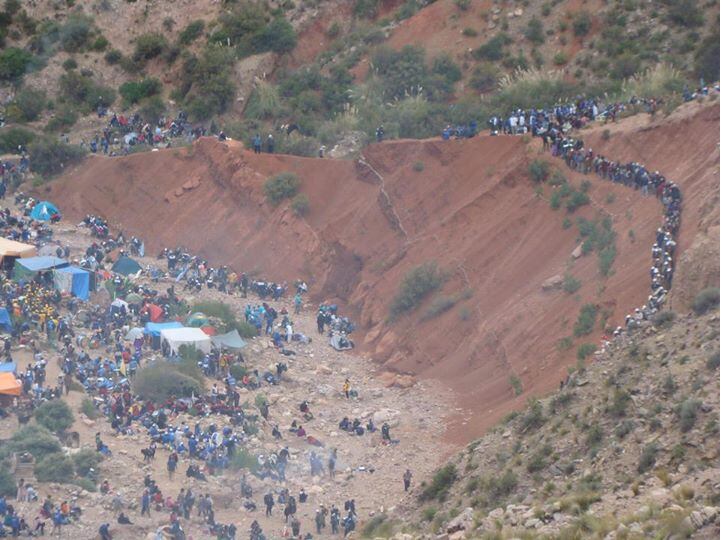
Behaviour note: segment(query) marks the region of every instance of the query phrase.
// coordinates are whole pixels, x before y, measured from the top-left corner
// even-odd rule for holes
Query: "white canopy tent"
[[[211,349],[211,338],[199,328],[185,327],[180,328],[170,328],[161,330],[160,335],[161,343],[167,342],[170,349],[171,353],[177,353],[180,346],[185,345],[192,346],[205,353],[210,353]]]

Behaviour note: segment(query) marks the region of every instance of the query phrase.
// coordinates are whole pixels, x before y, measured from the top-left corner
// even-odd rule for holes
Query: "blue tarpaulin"
[[[14,362],[2,362],[4,363],[0,363],[0,373],[4,372],[7,373],[16,373],[17,371],[17,364]]]
[[[149,334],[153,336],[160,336],[161,331],[165,329],[184,328],[182,323],[175,321],[170,322],[158,323],[147,322],[145,326],[144,333]]]
[[[90,283],[90,274],[86,270],[73,266],[56,269],[54,273],[54,277],[55,287],[59,290],[65,292],[69,292],[74,296],[83,300],[89,299]]]
[[[30,215],[32,219],[43,221],[49,221],[53,215],[60,213],[57,207],[53,203],[46,201],[42,201],[35,205],[32,210]]]
[[[12,332],[12,323],[9,312],[6,308],[0,308],[0,328],[8,332]]]
[[[35,272],[58,268],[62,268],[68,266],[68,262],[59,258],[51,256],[39,256],[35,257],[30,257],[16,260],[16,265],[21,265],[26,271]]]

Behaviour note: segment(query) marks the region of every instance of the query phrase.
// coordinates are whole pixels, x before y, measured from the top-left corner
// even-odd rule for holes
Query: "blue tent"
[[[66,267],[70,264],[67,261],[53,256],[39,256],[27,258],[16,259],[13,272],[13,278],[19,281],[24,279],[27,280],[32,279],[37,272],[39,272]]]
[[[144,334],[151,336],[151,344],[154,349],[160,349],[160,335],[161,331],[166,329],[181,328],[185,327],[179,322],[173,321],[171,322],[157,323],[149,322],[145,324]]]
[[[16,373],[17,371],[17,364],[14,362],[2,362],[4,363],[0,363],[0,373]]]
[[[8,332],[12,332],[12,323],[9,312],[6,308],[0,308],[0,328]]]
[[[61,268],[54,270],[54,280],[56,289],[65,292],[69,292],[74,296],[83,300],[88,300],[90,288],[90,273],[83,269],[73,266]]]
[[[30,215],[32,219],[43,221],[49,221],[54,214],[58,214],[60,213],[57,207],[53,203],[46,201],[42,201],[35,205],[32,210]]]

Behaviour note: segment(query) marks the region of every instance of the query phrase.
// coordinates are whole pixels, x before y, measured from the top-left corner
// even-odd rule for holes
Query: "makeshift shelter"
[[[354,344],[346,335],[335,334],[329,338],[329,343],[335,350],[340,351],[349,350],[354,348]]]
[[[21,258],[15,260],[13,274],[13,278],[18,281],[23,280],[28,280],[32,279],[39,273],[67,267],[69,263],[63,259],[52,256],[39,256],[35,257]]]
[[[113,264],[112,269],[113,272],[124,275],[128,275],[135,274],[142,270],[141,265],[136,261],[126,256],[122,256]]]
[[[196,327],[198,328],[209,325],[209,319],[205,314],[198,312],[191,314],[187,319],[185,324],[189,327]]]
[[[219,349],[223,348],[232,349],[240,349],[246,346],[246,342],[241,337],[237,330],[234,330],[225,334],[211,337],[212,342],[215,347]]]
[[[17,364],[14,362],[3,362],[1,363],[0,364],[0,373],[16,373],[17,371]]]
[[[130,329],[127,333],[124,338],[127,341],[134,341],[139,337],[143,337],[144,335],[144,329],[140,327],[135,327]]]
[[[11,332],[12,330],[12,321],[9,313],[7,309],[3,307],[4,308],[0,308],[0,326],[4,331]]]
[[[53,203],[47,201],[41,201],[35,205],[31,211],[30,216],[32,219],[40,221],[50,221],[52,216],[61,214],[58,209]]]
[[[160,336],[162,331],[166,329],[176,329],[183,328],[183,326],[180,322],[172,321],[171,322],[159,323],[150,322],[146,323],[143,334],[150,335],[151,339],[151,346],[155,349],[159,349],[161,342]]]
[[[14,261],[18,258],[34,257],[37,253],[37,249],[31,245],[18,242],[4,238],[0,238],[0,260],[5,270],[13,269]]]
[[[21,396],[21,391],[22,385],[20,381],[16,379],[13,373],[5,372],[0,372],[0,396]]]
[[[205,353],[209,353],[211,349],[211,338],[199,328],[182,327],[180,328],[172,328],[161,330],[160,334],[161,342],[167,342],[171,353],[177,353],[180,347],[183,345],[191,346]]]
[[[56,269],[53,273],[55,288],[62,292],[70,293],[74,296],[82,300],[88,300],[90,289],[90,273],[83,269],[73,266]]]
[[[164,313],[162,308],[155,304],[146,304],[143,308],[142,312],[146,312],[149,314],[151,322],[155,323],[159,322],[163,319]]]

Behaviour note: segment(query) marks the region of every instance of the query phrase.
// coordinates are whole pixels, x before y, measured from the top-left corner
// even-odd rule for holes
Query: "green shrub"
[[[423,171],[425,168],[424,163],[420,161],[416,161],[413,166],[413,170],[416,172],[423,172]]]
[[[632,432],[636,426],[635,422],[627,419],[618,424],[615,430],[615,434],[617,438],[622,439]]]
[[[563,287],[563,290],[569,294],[573,294],[579,290],[581,286],[581,281],[576,278],[570,274],[565,274],[562,287]]]
[[[162,34],[152,33],[147,33],[140,36],[136,39],[135,47],[133,57],[135,61],[143,61],[151,59],[158,56],[164,51],[167,46],[167,40]]]
[[[470,83],[473,88],[480,92],[489,92],[493,90],[497,87],[499,75],[498,69],[491,62],[483,62],[475,67],[470,78]]]
[[[660,327],[669,326],[676,318],[676,313],[672,311],[660,311],[653,316],[652,320],[654,325]]]
[[[574,17],[572,24],[573,31],[575,36],[580,37],[586,36],[591,28],[592,24],[591,14],[587,11],[579,11]]]
[[[96,38],[90,45],[90,49],[94,51],[101,52],[105,50],[109,45],[109,41],[105,37],[101,35]]]
[[[9,82],[13,82],[22,78],[26,71],[33,57],[31,53],[21,49],[13,47],[8,47],[0,52],[0,80]]]
[[[89,478],[77,478],[71,482],[71,483],[77,486],[86,491],[93,493],[97,491],[97,486],[94,481]]]
[[[421,319],[423,321],[432,319],[452,309],[458,300],[455,296],[447,296],[441,295],[434,298],[429,306],[425,311]]]
[[[552,60],[555,65],[558,66],[562,66],[568,63],[569,59],[568,54],[563,51],[557,51],[554,55]]]
[[[450,463],[437,470],[432,479],[431,483],[423,489],[419,497],[423,501],[436,499],[443,502],[446,498],[450,489],[457,479],[457,471],[454,464]]]
[[[59,29],[59,39],[61,47],[67,52],[73,53],[82,50],[86,45],[92,33],[92,23],[90,19],[81,15],[71,15],[63,26]]]
[[[5,153],[18,153],[18,147],[21,146],[26,148],[35,139],[35,135],[32,131],[22,128],[16,127],[6,128],[8,127],[0,129],[0,152]]]
[[[230,373],[235,379],[239,381],[248,373],[248,369],[244,365],[240,364],[232,364],[229,369]]]
[[[720,299],[720,293],[719,288],[713,287],[705,289],[698,293],[693,302],[692,307],[696,314],[701,315],[713,309],[719,309]]]
[[[13,475],[9,473],[9,468],[5,466],[0,466],[0,496],[11,497],[15,497],[17,492],[16,483]]]
[[[310,205],[308,198],[305,194],[298,194],[291,200],[291,207],[294,212],[297,216],[304,216],[308,213]]]
[[[546,181],[549,176],[550,172],[550,167],[548,162],[538,159],[536,159],[530,163],[528,171],[530,176],[534,182],[540,183]]]
[[[509,379],[510,385],[511,385],[514,392],[514,395],[517,396],[521,395],[523,391],[522,383],[518,376],[514,375],[511,375]]]
[[[666,2],[668,11],[668,19],[673,23],[687,28],[691,28],[703,25],[705,21],[705,15],[699,7],[697,0],[676,0],[671,2]]]
[[[443,281],[443,276],[435,262],[427,262],[408,271],[402,280],[398,291],[392,301],[390,309],[392,318],[416,308],[430,293],[439,288]]]
[[[290,23],[284,17],[279,17],[274,19],[257,35],[253,41],[255,52],[271,51],[280,54],[286,53],[291,51],[295,48],[297,41],[297,37],[295,31]]]
[[[93,420],[99,417],[101,412],[96,408],[92,399],[87,397],[84,397],[81,402],[80,411],[88,418]]]
[[[106,62],[111,65],[117,64],[122,60],[123,56],[120,51],[116,49],[112,49],[105,54],[104,58]]]
[[[40,482],[46,482],[69,483],[74,479],[74,465],[72,459],[60,453],[56,453],[45,456],[35,464],[34,471],[36,479]]]
[[[14,432],[9,441],[0,448],[0,459],[6,458],[13,453],[31,453],[37,460],[51,454],[55,454],[61,451],[61,447],[56,437],[49,431],[41,425],[33,424],[25,426]]]
[[[621,417],[626,416],[627,408],[631,400],[629,393],[624,390],[617,388],[614,392],[612,404],[609,408],[609,412],[616,417]]]
[[[256,472],[259,468],[258,459],[254,456],[245,448],[237,448],[229,461],[229,467],[233,470],[247,469],[250,472]]]
[[[37,422],[52,432],[63,432],[72,426],[74,419],[73,413],[65,401],[61,399],[56,399],[44,403],[34,410],[34,416]]]
[[[683,432],[688,432],[693,428],[697,417],[697,411],[700,405],[699,401],[692,399],[687,399],[678,406],[676,410],[680,423],[680,430]]]
[[[719,30],[717,30],[702,40],[695,52],[694,59],[694,68],[697,75],[701,77],[706,81],[717,81],[720,77],[720,37]]]
[[[246,117],[259,120],[272,118],[282,112],[281,100],[277,88],[272,84],[266,81],[258,81],[256,84],[249,98],[248,103],[244,112]]]
[[[193,394],[198,395],[203,392],[203,384],[197,379],[182,372],[178,364],[162,361],[157,361],[139,370],[133,380],[133,389],[141,398],[160,403],[172,396],[181,397],[189,397]]]
[[[720,352],[716,351],[709,356],[706,362],[707,369],[711,370],[715,370],[719,368],[720,364]]]
[[[356,17],[371,19],[377,15],[379,6],[379,0],[355,0],[353,8],[353,12]]]
[[[467,37],[474,37],[478,36],[478,33],[476,29],[470,27],[466,27],[462,32],[463,35]]]
[[[538,472],[546,468],[548,464],[546,458],[546,454],[543,449],[541,449],[533,454],[529,459],[526,468],[529,473],[533,473]]]
[[[658,447],[654,443],[650,443],[645,446],[640,457],[637,469],[639,473],[643,473],[649,471],[654,465],[656,461],[656,456],[658,451]]]
[[[180,33],[178,39],[179,43],[183,45],[188,45],[200,37],[204,29],[205,25],[204,20],[194,20],[187,25]]]
[[[534,44],[539,45],[543,44],[545,40],[544,33],[543,24],[541,20],[536,17],[532,17],[529,21],[527,27],[524,32],[525,38]]]
[[[65,71],[70,71],[74,69],[77,69],[78,65],[76,60],[74,58],[70,57],[63,62],[62,66]]]
[[[78,121],[78,114],[71,106],[63,104],[57,108],[45,128],[47,132],[54,132],[63,131],[72,126]]]
[[[565,205],[566,209],[569,213],[573,213],[577,209],[582,206],[586,205],[590,203],[590,198],[586,193],[579,191],[574,190],[566,201]]]
[[[512,42],[512,40],[507,34],[503,33],[498,34],[476,49],[471,54],[478,60],[484,59],[492,62],[501,60],[504,56],[504,47]]]
[[[573,332],[575,337],[578,337],[589,334],[593,331],[597,316],[598,309],[596,305],[589,303],[582,306],[577,320],[574,326]]]
[[[597,345],[586,343],[588,344],[582,344],[578,346],[577,351],[577,360],[583,361],[594,353],[597,349]]]
[[[264,183],[264,192],[268,201],[274,206],[277,206],[282,200],[294,197],[298,191],[300,185],[300,181],[294,173],[286,172],[275,175]]]
[[[72,455],[72,460],[76,474],[80,477],[87,477],[89,474],[91,469],[97,470],[97,468],[103,459],[101,454],[95,450],[85,448]]]
[[[193,121],[205,121],[214,115],[223,113],[232,102],[235,95],[235,86],[231,77],[231,67],[234,61],[233,51],[225,47],[207,47],[200,57],[190,56],[184,61],[181,74],[182,82],[178,93],[184,101],[189,115]]]
[[[119,88],[119,93],[124,99],[126,105],[131,105],[136,103],[145,98],[158,94],[161,90],[161,84],[159,80],[154,78],[145,78],[136,82],[129,81],[122,84]]]
[[[55,139],[47,137],[41,137],[34,140],[30,143],[28,148],[31,159],[31,169],[35,172],[47,177],[53,176],[60,173],[68,166],[76,163],[82,160],[85,155],[85,151],[77,145],[70,145]]]
[[[116,100],[116,95],[114,89],[95,83],[91,77],[75,71],[70,71],[60,76],[59,83],[59,88],[60,96],[66,101],[71,104],[80,106],[87,112],[94,110],[100,104],[110,106]]]
[[[22,91],[18,92],[12,102],[7,106],[6,115],[9,120],[16,122],[28,122],[37,120],[47,103],[45,91],[26,88],[23,88]]]
[[[530,400],[528,406],[527,410],[521,417],[519,426],[522,433],[539,428],[545,423],[546,418],[544,417],[542,403],[538,400]]]
[[[166,107],[165,103],[160,95],[155,95],[143,100],[138,110],[138,111],[142,118],[152,124],[156,124],[157,122],[166,111]]]

